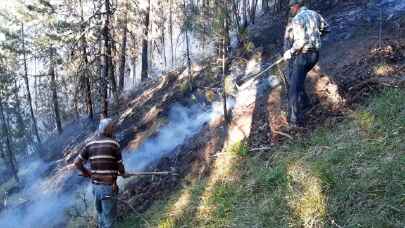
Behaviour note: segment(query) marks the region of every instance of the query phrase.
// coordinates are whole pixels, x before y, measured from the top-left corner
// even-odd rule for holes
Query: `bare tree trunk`
[[[99,40],[99,55],[100,55],[98,59],[99,70],[98,71],[100,79],[100,93],[101,99],[102,113],[103,117],[107,117],[108,115],[108,71],[105,70],[105,66],[106,62],[103,61],[101,57],[102,49],[102,42],[103,41]]]
[[[144,12],[145,17],[144,18],[144,36],[142,44],[142,66],[141,77],[141,81],[143,81],[147,80],[148,76],[148,54],[149,34],[150,14],[151,1],[149,0],[148,1],[148,5]]]
[[[255,0],[252,0],[250,11],[250,20],[251,24],[254,24],[255,22],[256,11],[257,7],[257,2],[259,1]]]
[[[248,8],[248,0],[241,0],[243,1],[242,4],[242,10],[243,22],[243,26],[245,29],[248,25],[248,12],[247,14]]]
[[[191,66],[190,49],[189,39],[188,30],[189,29],[187,25],[186,26],[185,30],[186,46],[186,53],[188,69],[188,73],[189,83],[190,89],[192,89],[192,83]],[[184,12],[185,20],[189,20],[188,17],[186,2],[186,0],[183,0],[184,8]],[[185,23],[188,24],[188,21]]]
[[[175,62],[173,40],[173,0],[170,0],[170,7],[169,24],[170,41],[171,45],[171,59],[172,67],[173,67]]]
[[[262,0],[262,9],[264,13],[268,13],[270,9],[269,4],[269,0]]]
[[[117,102],[118,98],[118,91],[116,82],[114,74],[114,71],[112,57],[112,47],[110,29],[111,11],[110,4],[110,0],[105,0],[105,8],[106,12],[104,28],[103,31],[105,51],[104,56],[104,61],[105,73],[109,79],[111,83],[112,91],[114,98]]]
[[[165,25],[163,22],[161,30],[161,34],[162,50],[162,55],[164,56],[162,56],[164,60],[165,72],[167,69],[167,64],[166,47],[165,30]]]
[[[123,35],[121,49],[120,63],[119,76],[119,93],[123,93],[122,92],[124,88],[125,73],[126,63],[127,35],[128,29],[127,25],[128,21],[128,1],[126,1],[125,4],[124,14],[123,31]]]
[[[222,72],[223,94],[223,100],[224,118],[225,126],[226,128],[230,120],[229,117],[227,109],[227,99],[226,101],[227,96],[225,88],[225,84],[226,76],[228,73],[228,52],[230,40],[229,35],[229,9],[227,0],[223,0],[225,1],[221,3],[224,5],[221,7],[223,12],[220,13],[224,14],[222,16],[223,21],[222,24],[222,40],[221,44],[222,48]]]
[[[59,106],[58,100],[57,91],[56,79],[54,61],[55,63],[54,57],[55,49],[52,47],[50,47],[50,63],[49,74],[51,78],[52,101],[53,103],[54,112],[55,116],[56,126],[59,134],[62,134],[63,131],[61,121]]]
[[[2,122],[2,128],[4,132],[6,141],[7,152],[8,154],[8,159],[11,170],[13,174],[13,176],[17,183],[19,183],[18,171],[15,155],[13,152],[11,144],[11,140],[10,138],[8,124],[7,124],[4,112],[3,105],[1,98],[0,96],[0,115]]]
[[[235,19],[237,31],[237,38],[239,45],[241,42],[241,23],[240,21],[241,19],[239,11],[239,6],[236,0],[232,0],[232,9]]]
[[[97,68],[97,74],[99,79],[98,90],[98,94],[100,98],[99,102],[101,103],[101,113],[102,117],[107,117],[108,115],[108,71],[105,71],[105,64],[107,63],[105,60],[105,53],[103,49],[103,38],[104,28],[102,24],[102,19],[101,14],[98,14],[97,17],[97,22],[96,22],[98,30],[98,37],[97,41],[98,45],[97,52],[97,56],[96,63],[98,67]],[[102,1],[97,1],[98,5],[94,7],[101,9],[102,5],[103,5]]]
[[[26,88],[28,103],[31,117],[32,125],[33,130],[36,137],[37,143],[40,149],[41,145],[41,138],[40,138],[38,129],[36,117],[35,117],[33,108],[32,103],[32,99],[29,84],[28,74],[27,63],[26,50],[25,46],[24,33],[24,26],[22,23],[21,28],[21,34],[23,54],[24,70],[24,80]]]
[[[15,97],[16,114],[17,120],[17,128],[20,130],[24,137],[25,143],[26,144],[33,143],[35,146],[32,136],[27,130],[25,126],[24,120],[22,115],[21,104],[20,98],[18,94],[19,90],[18,85],[17,87],[17,82],[15,81],[14,95]]]
[[[85,90],[86,104],[88,115],[90,119],[93,119],[94,117],[93,105],[91,93],[91,88],[89,76],[90,76],[88,68],[89,66],[88,58],[87,53],[87,42],[86,37],[84,31],[85,31],[84,22],[83,11],[82,0],[80,0],[81,14],[81,20],[82,44],[82,49],[85,66],[85,68],[84,72],[82,72],[85,86]]]

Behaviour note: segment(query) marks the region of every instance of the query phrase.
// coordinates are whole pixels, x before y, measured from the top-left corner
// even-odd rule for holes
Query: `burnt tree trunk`
[[[99,102],[101,103],[101,115],[103,118],[108,116],[108,73],[106,73],[104,65],[106,64],[104,54],[103,45],[102,40],[103,42],[103,30],[102,19],[101,14],[98,14],[97,17],[97,22],[96,22],[98,30],[98,34],[97,45],[98,45],[96,63],[98,67],[97,68],[97,74],[99,79],[98,88],[98,94],[100,98]],[[103,4],[101,0],[97,2],[98,4],[96,8],[101,9]]]
[[[174,51],[173,40],[173,0],[170,0],[170,4],[169,21],[169,27],[171,50],[171,64],[173,68],[175,61]]]
[[[252,0],[252,1],[250,9],[250,22],[251,24],[255,24],[255,20],[257,7],[258,0]]]
[[[223,11],[218,14],[222,15],[221,32],[221,41],[220,43],[219,41],[220,57],[222,61],[222,74],[223,94],[223,98],[224,120],[225,126],[226,128],[230,120],[227,109],[227,99],[226,101],[227,96],[225,86],[226,75],[228,74],[229,68],[228,60],[229,50],[230,41],[229,32],[230,29],[229,24],[230,19],[229,16],[229,11],[228,2],[229,1],[225,0],[222,2],[222,6],[218,6],[218,10],[219,10]]]
[[[141,77],[141,81],[143,81],[147,80],[148,76],[148,48],[149,34],[150,14],[150,6],[151,8],[150,0],[148,0],[148,5],[144,12],[144,36],[142,44],[142,64]]]
[[[188,73],[189,82],[190,90],[192,89],[192,83],[191,66],[190,49],[189,39],[188,30],[189,29],[188,22],[189,24],[188,20],[189,20],[187,11],[186,0],[183,0],[184,8],[184,14],[186,22],[185,34],[186,42],[186,55],[187,59]]]
[[[54,56],[55,50],[52,46],[50,49],[50,60],[49,65],[50,63],[49,73],[51,80],[52,100],[54,111],[55,119],[57,130],[59,134],[62,134],[63,131],[62,126],[60,112],[58,99],[57,92],[57,88],[55,70],[55,63]]]
[[[19,90],[16,80],[15,82],[14,94],[15,100],[16,112],[15,112],[17,120],[17,127],[21,132],[24,137],[25,143],[27,145],[30,143],[34,143],[32,136],[27,130],[25,126],[24,120],[22,115],[21,104],[20,98],[18,94]]]
[[[23,54],[24,74],[23,76],[25,84],[27,94],[27,98],[29,107],[33,130],[36,137],[37,143],[39,148],[41,148],[41,139],[39,133],[37,122],[34,112],[32,104],[32,99],[29,84],[27,62],[26,52],[24,34],[24,26],[22,23],[21,28],[22,50]],[[41,149],[39,149],[39,150],[41,154]]]
[[[104,26],[103,30],[104,46],[105,50],[104,51],[104,68],[105,72],[104,73],[106,77],[104,77],[109,79],[111,83],[112,91],[114,98],[117,102],[118,98],[118,93],[117,86],[114,74],[114,71],[112,57],[112,44],[110,30],[111,13],[110,2],[109,0],[105,0],[105,7],[106,13]]]
[[[5,137],[8,161],[10,168],[13,174],[13,176],[17,183],[19,183],[18,170],[16,161],[15,156],[12,149],[11,141],[9,133],[9,127],[6,120],[4,112],[3,104],[0,96],[0,115],[2,123],[2,127]]]
[[[242,0],[242,21],[243,21],[242,23],[244,28],[246,28],[248,25],[248,0]]]
[[[262,9],[264,13],[268,13],[270,9],[269,4],[269,0],[262,0]]]
[[[85,28],[83,15],[83,11],[82,0],[80,0],[81,12],[81,26],[82,38],[81,36],[82,42],[82,59],[83,57],[85,67],[84,68],[84,72],[82,72],[85,91],[86,106],[87,108],[88,115],[90,119],[94,119],[93,102],[92,103],[91,89],[90,78],[89,80],[90,74],[88,69],[89,65],[89,64],[87,52],[87,42],[85,34]]]
[[[127,25],[128,21],[128,17],[127,13],[128,9],[128,3],[126,0],[125,7],[124,17],[123,28],[122,42],[121,49],[120,63],[119,74],[119,87],[118,89],[120,94],[122,92],[124,88],[125,78],[126,58],[127,40],[128,27]]]

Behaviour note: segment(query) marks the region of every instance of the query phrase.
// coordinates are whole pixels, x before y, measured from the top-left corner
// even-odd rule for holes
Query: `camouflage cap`
[[[303,5],[303,0],[290,0],[289,2],[289,6],[292,6],[296,4],[301,5]]]

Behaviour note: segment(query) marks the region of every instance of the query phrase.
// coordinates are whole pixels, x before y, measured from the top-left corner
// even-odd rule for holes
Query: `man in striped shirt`
[[[95,197],[95,204],[97,213],[98,227],[103,228],[108,228],[112,227],[115,221],[116,215],[117,200],[118,188],[116,182],[118,176],[123,176],[125,173],[125,169],[123,163],[119,144],[113,138],[114,125],[112,119],[102,119],[100,122],[96,138],[88,143],[86,145],[77,158],[75,162],[76,168],[81,171],[82,175],[91,179],[93,186],[93,193]],[[85,167],[84,165],[88,160],[90,164],[90,170]]]

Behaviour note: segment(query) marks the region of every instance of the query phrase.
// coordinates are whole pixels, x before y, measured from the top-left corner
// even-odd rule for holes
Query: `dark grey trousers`
[[[305,89],[304,83],[308,72],[315,66],[318,61],[319,55],[319,51],[313,51],[306,53],[301,53],[295,56],[289,61],[288,78],[289,83],[288,94],[288,119],[290,123],[300,125],[304,125],[304,110],[310,103],[307,95]]]

